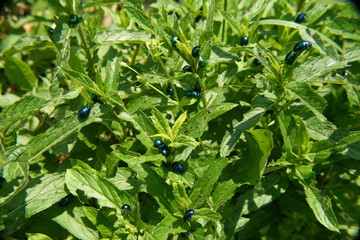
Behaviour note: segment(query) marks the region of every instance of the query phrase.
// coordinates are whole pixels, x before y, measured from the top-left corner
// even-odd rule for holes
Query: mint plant
[[[56,1],[29,0],[21,2],[4,2],[0,27],[0,108],[0,237],[6,239],[283,239],[349,239],[357,236],[360,219],[359,191],[360,147],[360,45],[359,14],[353,5],[346,1],[323,0],[299,1],[272,0],[256,1],[215,0],[153,1],[70,0]]]

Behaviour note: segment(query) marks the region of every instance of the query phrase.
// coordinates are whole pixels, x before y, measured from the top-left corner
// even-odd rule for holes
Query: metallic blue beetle
[[[261,65],[261,61],[257,59],[254,59],[253,64],[257,66],[260,66]]]
[[[183,67],[182,72],[185,72],[183,73],[188,72],[192,72],[192,70],[190,66],[188,65],[187,65]]]
[[[181,231],[180,236],[185,237],[191,236],[190,235],[190,231],[186,231],[188,232],[182,232]]]
[[[164,147],[160,149],[160,153],[164,156],[166,157],[170,155],[170,149],[166,146],[164,146]]]
[[[90,114],[91,108],[90,106],[87,106],[78,111],[78,114],[79,118],[84,119],[88,118]]]
[[[180,40],[177,36],[172,36],[171,38],[171,42],[174,47],[176,47],[176,45],[177,41],[181,41]]]
[[[48,30],[49,34],[52,35],[55,31],[56,30],[50,27]]]
[[[190,97],[199,97],[200,96],[200,92],[198,92],[193,90],[189,90],[185,92],[185,96]]]
[[[184,166],[179,162],[175,162],[177,161],[173,162],[171,166],[172,166],[173,170],[177,173],[183,173],[185,170]]]
[[[301,41],[297,43],[294,47],[294,51],[296,52],[300,52],[305,50],[312,46],[312,43],[308,41]]]
[[[200,48],[199,46],[195,46],[192,50],[192,55],[195,59],[196,58],[199,56]]]
[[[240,44],[242,46],[243,46],[247,45],[249,41],[248,37],[243,37],[242,39],[241,37]]]
[[[91,100],[96,103],[102,103],[101,98],[97,95],[93,93],[91,93],[90,96]]]
[[[167,94],[170,95],[175,95],[175,92],[173,88],[172,87],[168,87],[166,90]]]
[[[296,51],[292,51],[288,53],[285,58],[285,63],[289,65],[291,65],[295,60],[297,56],[297,52]]]
[[[305,13],[301,13],[296,17],[295,22],[298,23],[302,23],[305,19],[306,14]]]
[[[158,139],[154,140],[154,145],[155,147],[160,149],[166,146],[162,140]]]
[[[59,199],[58,204],[62,207],[63,207],[69,204],[70,200],[74,197],[71,193],[69,194],[60,200]]]
[[[187,210],[184,215],[183,219],[185,220],[183,221],[187,221],[191,220],[193,214],[194,216],[195,212],[194,210]]]
[[[125,204],[124,204],[121,209],[123,210],[127,210],[125,211],[131,212],[132,210],[130,206],[131,205]]]
[[[206,63],[205,59],[201,56],[200,55],[198,64],[199,68],[205,68],[206,67]]]
[[[197,83],[196,85],[195,83],[194,90],[194,91],[199,92],[201,92],[201,87],[199,83]]]
[[[77,15],[73,14],[69,16],[69,21],[71,24],[75,24],[79,23],[79,19]]]

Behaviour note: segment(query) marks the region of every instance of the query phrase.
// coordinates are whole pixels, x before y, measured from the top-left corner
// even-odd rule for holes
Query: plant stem
[[[221,40],[223,43],[225,36],[225,29],[226,23],[224,18],[223,21],[222,26],[223,24],[222,31],[222,35]],[[226,13],[227,10],[227,0],[224,0],[224,4],[223,9]]]
[[[167,77],[170,77],[169,73],[166,68],[162,59],[161,60],[161,56],[158,57],[159,62]]]
[[[134,64],[139,51],[141,46],[141,44],[138,44],[138,45],[135,49],[134,55],[133,55],[129,65],[133,65]]]
[[[201,87],[202,90],[205,91],[205,85],[203,79],[203,72],[199,72],[199,83]],[[204,106],[204,108],[207,108],[208,107],[208,103],[206,99],[205,94],[201,94],[201,98]]]
[[[166,98],[175,105],[178,105],[178,102],[175,101],[170,98],[157,88],[152,85],[153,84],[147,83],[146,84],[159,93]]]
[[[208,103],[204,94],[201,94],[201,98],[204,105],[204,108],[207,108],[208,107]]]
[[[305,0],[300,0],[298,5],[297,7],[297,11],[299,14],[302,8],[303,8],[305,4]]]
[[[113,113],[116,117],[117,118],[120,125],[121,129],[123,133],[123,139],[125,140],[127,136],[127,132],[124,124],[123,123],[122,119],[120,119],[115,111],[113,109]],[[122,109],[125,111],[127,110]]]
[[[210,152],[209,151],[205,146],[201,138],[199,137],[197,138],[200,143],[201,146],[204,150],[207,155],[210,155]]]
[[[83,29],[81,25],[78,26],[78,27],[81,40],[83,44],[83,47],[85,51],[88,61],[88,67],[90,74],[89,74],[91,79],[92,78],[95,72],[93,61],[91,55],[89,48],[89,46],[85,38],[84,30]]]
[[[170,75],[166,68],[164,63],[162,59],[161,60],[161,56],[158,57],[159,62],[167,77],[170,78]],[[176,105],[179,105],[180,100],[179,99],[176,88],[172,81],[170,81],[170,84],[173,90],[174,90],[175,96],[177,102]],[[180,108],[180,109],[183,113],[184,111],[184,110],[181,105]]]

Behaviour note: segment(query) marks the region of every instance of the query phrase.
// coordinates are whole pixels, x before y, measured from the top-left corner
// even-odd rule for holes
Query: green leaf
[[[200,209],[195,209],[194,219],[199,218],[204,218],[210,220],[217,221],[221,219],[221,215],[214,211],[208,208],[202,208]]]
[[[129,179],[131,176],[133,172],[128,168],[119,168],[121,169],[117,169],[116,174],[115,176],[111,178],[106,178],[110,181],[120,189],[123,190],[131,190],[134,188],[133,184]]]
[[[115,57],[112,61],[108,61],[105,70],[105,78],[102,73],[102,79],[106,78],[105,79],[104,84],[104,89],[106,93],[116,93],[118,89],[120,75],[121,67],[121,58],[119,57]]]
[[[189,47],[187,44],[179,41],[176,44],[176,49],[179,51],[177,51],[182,58],[194,69],[195,67],[195,61],[191,54]]]
[[[27,234],[27,239],[30,240],[51,240],[53,239],[49,237],[44,234],[36,233],[27,233],[26,236]]]
[[[183,183],[179,182],[175,182],[171,185],[173,186],[173,191],[175,199],[178,205],[182,207],[183,208],[187,208],[189,205],[190,207],[190,200],[187,195],[185,186]]]
[[[355,222],[359,222],[360,220],[360,215],[358,214],[360,210],[360,206],[358,205],[353,204],[353,202],[358,194],[359,190],[358,186],[355,184],[353,184],[347,187],[350,187],[346,189],[343,189],[340,187],[333,190],[332,195],[334,200],[337,204],[337,206],[345,211],[354,221]]]
[[[311,152],[315,153],[328,152],[332,150],[333,149],[342,149],[349,145],[357,142],[360,141],[360,131],[352,131],[354,132],[349,132],[339,138],[326,140],[320,141],[314,143],[311,149]]]
[[[150,33],[155,34],[154,29],[153,23],[152,23],[150,18],[145,15],[143,10],[141,10],[133,5],[129,3],[125,3],[123,7],[123,8],[130,17],[133,18],[136,23]]]
[[[224,104],[214,106],[207,109],[203,109],[201,110],[188,120],[182,127],[180,132],[184,134],[185,135],[190,136],[194,138],[200,137],[207,128],[207,123],[213,119],[221,115],[237,106],[237,104],[229,103],[222,103]]]
[[[329,138],[336,128],[336,126],[330,125],[327,123],[322,122],[316,117],[312,117],[305,120],[304,121],[308,131],[309,137],[317,141],[326,140]]]
[[[194,149],[200,144],[193,138],[185,135],[180,134],[182,135],[178,135],[173,142],[168,146],[176,148],[183,146],[188,146]]]
[[[220,10],[218,11],[223,18],[227,21],[233,30],[239,34],[241,34],[241,31],[242,33],[240,26],[239,28],[239,24],[233,16],[229,13],[225,11]]]
[[[230,133],[226,133],[221,143],[220,150],[220,155],[224,157],[228,156],[232,150],[239,139],[242,132],[248,129],[255,127],[256,125],[259,121],[266,110],[265,108],[261,108],[257,107],[244,114],[244,116],[243,120],[235,125],[234,126],[234,130]]]
[[[311,147],[309,143],[309,137],[304,123],[298,116],[294,116],[288,111],[284,111],[279,113],[278,117],[279,127],[281,131],[283,137],[284,143],[284,150],[289,151],[296,154],[301,158],[303,154],[307,154]]]
[[[185,121],[187,117],[187,111],[185,111],[185,112],[181,114],[175,122],[171,130],[172,130],[172,135],[175,139],[176,138],[181,127]]]
[[[10,93],[7,93],[0,96],[0,107],[4,108],[8,107],[13,104],[17,101],[21,100],[20,99],[20,97],[14,94]]]
[[[137,136],[143,145],[149,148],[153,147],[153,142],[150,137],[152,135],[156,134],[157,130],[156,129],[151,121],[148,116],[141,111],[140,111],[133,117],[126,112],[122,112],[117,116],[121,119],[130,122],[134,125],[135,129],[139,131],[140,132]]]
[[[69,9],[64,7],[61,3],[61,2],[54,1],[50,1],[49,4],[53,6],[53,8],[60,12],[66,12],[67,14],[71,14],[71,10],[70,12]],[[71,7],[70,5],[69,7]]]
[[[105,208],[103,208],[99,210],[93,207],[91,207],[83,206],[83,211],[86,216],[98,230],[100,233],[102,237],[109,237],[109,238],[113,237],[113,228],[116,217],[116,211],[111,209]]]
[[[6,56],[7,55],[12,55],[16,53],[26,51],[44,48],[53,47],[53,44],[47,39],[46,39],[42,36],[36,36],[34,37],[25,37],[21,38],[14,44],[8,48],[4,48],[0,53],[0,55]]]
[[[206,20],[206,30],[212,32],[213,30],[214,21],[215,9],[215,0],[208,0],[207,2],[209,5],[209,7]]]
[[[85,69],[83,67],[81,62],[79,58],[73,50],[70,50],[69,65],[70,68],[74,71],[79,73],[83,75],[86,75]]]
[[[298,66],[294,71],[295,81],[303,83],[304,82],[314,82],[318,81],[322,82],[323,80],[321,77],[338,69],[341,69],[348,66],[345,62],[340,62],[328,56],[324,57],[320,56],[318,57],[312,58],[304,63]]]
[[[348,145],[345,150],[343,154],[350,157],[354,159],[360,160],[360,141],[353,143]]]
[[[254,48],[253,53],[256,57],[257,59],[261,61],[262,65],[264,65],[265,69],[266,69],[271,73],[273,73],[270,75],[276,82],[278,77],[279,79],[279,73],[281,70],[281,66],[279,62],[277,57],[273,55],[271,51],[268,49],[258,44],[258,46]]]
[[[10,234],[20,228],[25,223],[27,219],[36,214],[48,208],[68,194],[65,192],[64,183],[64,174],[53,173],[55,174],[48,174],[40,178],[36,178],[31,180],[26,187],[19,192],[11,201],[10,203],[1,206],[1,221],[4,221],[5,225],[7,226],[6,233]]]
[[[17,85],[22,89],[28,91],[29,91],[34,87],[37,85],[37,79],[35,75],[27,63],[14,57],[6,57],[5,62],[5,73],[9,81]]]
[[[279,214],[276,208],[272,208],[268,207],[269,208],[263,208],[251,214],[250,214],[249,218],[247,218],[241,217],[238,221],[235,228],[235,233],[236,231],[238,236],[246,236],[248,240],[249,238],[251,239],[256,238],[257,234],[261,228],[262,229],[269,228],[274,220],[275,219],[279,216]]]
[[[288,184],[287,179],[281,177],[275,174],[266,176],[266,178],[252,189],[244,193],[237,199],[235,208],[232,209],[231,217],[225,223],[227,236],[232,236],[236,226],[237,220],[241,218],[241,216],[246,215],[255,211],[269,204],[275,200],[287,190]]]
[[[333,21],[332,20],[330,26],[327,26],[327,28],[332,34],[339,35],[343,38],[352,39],[356,41],[360,41],[359,31],[358,27],[360,23],[359,19],[355,18],[352,18],[340,16],[336,17]]]
[[[91,7],[99,6],[104,5],[116,4],[120,2],[116,0],[83,0],[81,5],[82,9],[88,8]]]
[[[287,187],[288,187],[288,183],[287,179],[286,179],[274,174],[265,177],[264,181],[255,186],[255,188],[248,191],[242,195],[237,199],[236,206],[236,210],[241,212],[241,215],[245,215],[250,213],[268,204],[273,201],[286,191]],[[246,199],[251,199],[251,202],[250,202]]]
[[[337,220],[332,208],[331,199],[323,192],[316,188],[314,183],[315,179],[314,172],[312,172],[311,166],[302,165],[297,167],[294,171],[294,177],[299,180],[299,182],[304,188],[306,199],[315,216],[320,223],[327,228],[332,231],[339,232]]]
[[[25,176],[27,174],[28,164],[28,154],[31,150],[30,146],[24,145],[26,146],[19,145],[17,146],[12,146],[6,149],[5,155],[6,157],[6,163],[4,163],[5,166],[3,170],[3,177],[7,179],[7,181],[11,181],[21,176]]]
[[[169,233],[173,233],[174,232],[174,228],[173,224],[176,220],[176,218],[174,216],[167,214],[161,222],[155,226],[155,227],[151,232],[151,238],[148,239],[160,239],[164,237],[164,236],[168,236]]]
[[[237,183],[236,180],[232,178],[233,179],[227,179],[217,183],[217,185],[215,186],[212,194],[213,204],[214,209],[217,210],[227,202],[235,193],[238,186],[242,185],[242,183]]]
[[[349,105],[354,106],[354,107],[360,105],[360,96],[359,91],[358,91],[356,86],[348,85],[343,85],[344,88],[347,94],[348,102],[349,100]],[[359,52],[360,54],[360,51]]]
[[[357,41],[359,41],[360,39],[359,33],[354,33],[343,31],[345,30],[329,27],[326,28],[332,33],[332,34],[341,36],[343,38],[351,39]]]
[[[322,115],[322,111],[326,106],[326,100],[322,97],[307,84],[305,83],[299,84],[301,83],[292,83],[288,85],[288,90],[290,94],[293,94],[294,98],[295,99],[299,99],[304,105],[306,107],[322,122],[326,122],[328,121],[324,115]]]
[[[42,177],[39,183],[32,188],[28,188],[26,191],[27,195],[25,201],[27,204],[25,208],[26,213],[24,217],[29,218],[35,214],[42,211],[58,201],[63,197],[67,196],[66,195],[64,184],[65,183],[64,174],[59,174],[55,173],[53,174],[48,174]],[[48,197],[51,196],[51,199]]]
[[[210,60],[209,57],[211,53],[211,46],[212,48],[211,40],[215,37],[213,32],[209,30],[204,30],[206,31],[201,32],[199,39],[199,45],[202,46],[201,54],[205,57],[205,58]]]
[[[326,55],[326,50],[319,46],[322,42],[323,39],[320,38],[321,42],[320,40],[319,43],[314,39],[315,36],[310,35],[307,30],[300,28],[299,31],[299,33],[302,39],[310,42],[313,43],[312,47],[316,49],[318,51],[323,55]]]
[[[94,40],[95,43],[103,45],[106,44],[111,44],[130,43],[144,43],[149,40],[150,40],[151,35],[148,33],[144,31],[128,30],[116,29],[112,29],[110,30],[104,30],[97,33]]]
[[[168,136],[169,138],[169,139],[173,140],[173,137],[171,129],[168,122],[159,110],[155,108],[152,108],[152,112],[153,116],[150,117],[154,125],[158,132]]]
[[[205,203],[220,175],[224,167],[228,164],[228,160],[224,158],[219,158],[212,162],[211,164],[207,166],[207,170],[204,171],[202,176],[198,179],[194,185],[193,185],[190,197],[192,204],[195,208],[200,206],[204,206]],[[201,194],[199,198],[199,193],[201,193]]]
[[[134,168],[139,164],[149,161],[161,161],[162,159],[163,158],[152,155],[148,156],[149,155],[141,155],[138,153],[133,152],[120,145],[116,145],[118,146],[113,146],[113,150],[111,158],[110,157],[111,165],[109,166],[113,167],[117,166],[118,162],[122,160],[123,161],[127,163],[128,163],[129,167]]]
[[[134,99],[126,105],[126,107],[129,113],[133,113],[140,110],[143,110],[150,107],[151,106],[159,106],[162,101],[162,99],[157,96],[151,96],[145,95],[147,96],[141,96],[135,99]]]
[[[349,62],[359,61],[360,59],[360,49],[358,48],[355,49],[346,53],[345,58],[346,61]]]
[[[70,191],[75,195],[77,195],[77,190],[83,191],[86,196],[91,197],[98,199],[100,205],[102,206],[116,209],[120,214],[121,208],[124,203],[129,203],[128,198],[125,192],[120,190],[113,184],[104,178],[94,170],[92,171],[87,169],[73,168],[66,171],[65,180],[67,186]]]
[[[18,125],[22,121],[34,113],[38,111],[44,106],[47,101],[43,99],[37,97],[31,96],[26,96],[10,106],[4,110],[3,111],[0,115],[0,122],[2,123],[0,126],[0,131],[4,133],[4,135],[9,134],[10,134],[17,124]]]
[[[84,121],[82,120],[74,113],[67,117],[51,127],[47,129],[47,131],[38,135],[28,142],[28,144],[32,149],[32,156],[29,160],[31,163],[38,156],[52,147],[64,140],[69,136],[74,133],[79,131],[83,127],[95,121],[102,115],[110,110],[110,107],[106,105],[101,105],[100,107],[96,106],[92,109],[89,117]]]
[[[333,40],[322,33],[305,25],[303,25],[293,22],[283,20],[275,19],[264,19],[266,20],[261,20],[259,21],[259,25],[272,25],[270,26],[276,25],[294,28],[296,29],[300,29],[309,31],[312,34],[316,34],[320,36],[323,40],[338,50],[340,53],[345,54],[344,50],[335,42]],[[301,69],[305,69],[303,65],[300,65]]]
[[[68,69],[60,68],[66,75],[78,82],[85,88],[91,92],[92,92],[98,95],[102,95],[99,88],[93,80],[89,78],[86,74]]]
[[[146,174],[143,178],[146,183],[147,183],[146,188],[147,192],[158,202],[160,206],[160,210],[166,215],[170,213],[171,214],[179,210],[179,208],[175,203],[174,198],[175,200],[171,186],[168,185],[165,181],[165,179],[163,179],[159,176],[157,172],[155,171],[150,167],[144,164],[142,164],[142,166],[144,170],[143,174]]]
[[[267,130],[259,129],[254,130],[246,131],[244,133],[246,138],[249,149],[248,153],[242,158],[238,160],[241,167],[238,172],[240,181],[241,182],[254,185],[257,184],[260,180],[264,171],[269,156],[273,147],[272,132]]]
[[[260,18],[261,14],[265,9],[268,5],[270,5],[272,1],[266,0],[262,1],[261,1],[254,3],[254,4],[251,8],[249,14],[249,18],[251,19],[255,17],[256,17]]]
[[[99,239],[99,235],[92,225],[87,219],[83,210],[82,207],[74,207],[72,212],[64,211],[58,207],[57,209],[53,208],[52,211],[47,211],[47,216],[60,225],[68,231],[74,236],[79,239],[87,239],[91,240]]]

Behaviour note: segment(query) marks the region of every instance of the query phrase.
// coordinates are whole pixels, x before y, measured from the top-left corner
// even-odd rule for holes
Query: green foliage
[[[360,48],[359,15],[348,1],[285,1],[208,0],[160,1],[68,0],[61,1],[30,0],[6,5],[0,24],[0,227],[0,239],[185,239],[180,233],[190,231],[189,239],[324,239],[350,239],[357,236],[360,219],[359,189],[360,149]],[[310,41],[312,46],[298,53],[292,64],[285,64],[285,57],[299,41]],[[91,111],[88,117],[79,117],[78,111],[87,105]],[[197,85],[199,96],[188,97],[185,93]],[[307,13],[304,22],[296,24],[295,19],[300,12]],[[184,221],[184,214],[189,210],[196,211],[189,221]],[[194,46],[200,46],[199,56],[195,58],[190,54]],[[172,165],[175,161],[186,169],[179,174]],[[242,37],[250,38],[247,46],[239,46]],[[165,146],[153,146],[156,139],[163,141]],[[70,23],[69,15],[78,15],[77,21]],[[192,72],[181,72],[185,65],[190,65]],[[174,90],[173,96],[166,93],[169,86]],[[126,203],[133,210],[122,209]],[[179,37],[177,41],[171,41],[172,36]]]

